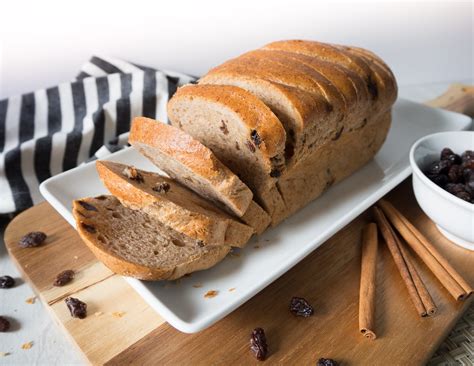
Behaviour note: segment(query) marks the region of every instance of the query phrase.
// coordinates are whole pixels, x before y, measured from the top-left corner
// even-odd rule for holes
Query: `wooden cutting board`
[[[349,365],[415,365],[425,363],[473,300],[461,303],[455,301],[423,264],[418,261],[420,272],[439,309],[434,318],[419,318],[411,302],[406,289],[385,246],[380,246],[377,271],[377,298],[376,311],[378,340],[369,341],[358,333],[358,300],[360,264],[360,234],[362,226],[370,220],[370,211],[362,214],[291,270],[228,316],[205,331],[192,335],[179,332],[163,321],[127,283],[122,277],[113,274],[97,260],[81,241],[74,229],[47,203],[42,203],[20,214],[10,223],[5,232],[5,243],[13,260],[57,323],[90,363],[95,364],[173,365],[260,364],[249,352],[249,335],[252,329],[259,326],[265,329],[270,350],[267,364],[313,365],[320,357],[333,358]],[[415,224],[450,261],[470,283],[474,283],[474,253],[455,246],[443,237],[417,205],[412,192],[410,180],[406,180],[386,197]],[[315,308],[315,316],[305,319],[293,317],[288,310],[289,299],[293,296],[305,297]],[[70,294],[88,303],[88,317],[83,320],[71,318],[63,300]],[[38,230],[48,233],[46,244],[37,248],[23,249],[16,244],[25,233]],[[66,269],[74,269],[78,275],[70,285],[63,287],[52,287],[56,275]],[[464,107],[456,97],[456,108],[462,111]],[[171,286],[181,286],[178,281]]]

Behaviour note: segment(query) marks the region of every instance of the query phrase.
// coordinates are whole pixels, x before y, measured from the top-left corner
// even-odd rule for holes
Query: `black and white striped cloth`
[[[167,122],[166,103],[179,86],[195,81],[195,77],[175,72],[163,71],[126,62],[121,60],[104,57],[92,57],[90,61],[84,65],[74,81],[38,91],[0,100],[0,214],[7,214],[21,211],[43,200],[39,190],[39,184],[47,178],[92,159],[101,158],[126,146],[131,119],[136,116],[146,116]]]

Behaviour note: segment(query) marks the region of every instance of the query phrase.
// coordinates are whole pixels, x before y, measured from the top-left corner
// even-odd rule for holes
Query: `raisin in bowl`
[[[445,132],[428,135],[415,142],[410,151],[410,162],[413,172],[413,187],[416,199],[422,209],[436,225],[439,230],[447,239],[460,246],[470,250],[474,250],[474,205],[461,192],[456,195],[457,191],[452,189],[449,182],[443,177],[439,177],[434,174],[435,164],[440,161],[440,155],[444,148],[449,148],[456,154],[460,155],[467,150],[474,150],[474,131],[458,131],[456,132]],[[441,168],[447,163],[443,162]],[[443,161],[447,158],[443,156]]]

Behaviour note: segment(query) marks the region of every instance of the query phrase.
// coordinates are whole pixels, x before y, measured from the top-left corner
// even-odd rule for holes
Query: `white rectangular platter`
[[[258,238],[254,238],[245,249],[234,251],[238,255],[229,256],[215,267],[171,283],[165,281],[147,282],[126,278],[131,286],[168,322],[180,331],[193,333],[210,326],[234,310],[290,269],[361,213],[410,175],[408,153],[411,146],[418,138],[434,132],[469,129],[472,121],[468,116],[432,108],[405,100],[398,100],[394,107],[392,126],[387,139],[382,148],[373,160],[347,179],[332,187],[322,196],[275,228],[270,229]],[[70,224],[74,225],[71,209],[71,200],[79,198],[107,193],[96,172],[94,163],[89,163],[50,178],[41,185],[41,192],[46,199]],[[131,148],[110,155],[108,159],[134,165],[139,168],[152,171],[159,171],[151,163]],[[218,295],[212,298],[205,298],[204,294],[210,290],[218,290]],[[203,285],[196,289],[195,284]]]

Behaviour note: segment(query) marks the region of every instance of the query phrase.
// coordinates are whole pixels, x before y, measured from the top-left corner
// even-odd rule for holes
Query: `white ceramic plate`
[[[291,268],[408,176],[411,172],[408,156],[410,147],[418,138],[435,132],[468,129],[472,119],[463,115],[431,108],[404,100],[398,100],[393,111],[393,123],[386,142],[373,161],[342,182],[332,187],[321,197],[277,227],[252,240],[245,249],[236,251],[239,256],[229,256],[216,266],[208,270],[196,273],[177,282],[147,282],[126,278],[130,284],[166,321],[179,330],[189,333],[197,332],[213,324],[241,305]],[[51,178],[41,185],[41,192],[51,205],[73,226],[74,222],[71,212],[71,200],[79,198],[107,193],[98,177],[93,163],[89,163]],[[108,159],[134,165],[139,168],[156,171],[155,167],[133,149],[129,148],[112,155]],[[218,290],[218,295],[213,298],[203,298],[207,290]],[[201,288],[194,288],[194,284],[202,284]],[[259,249],[254,248],[258,241]]]

